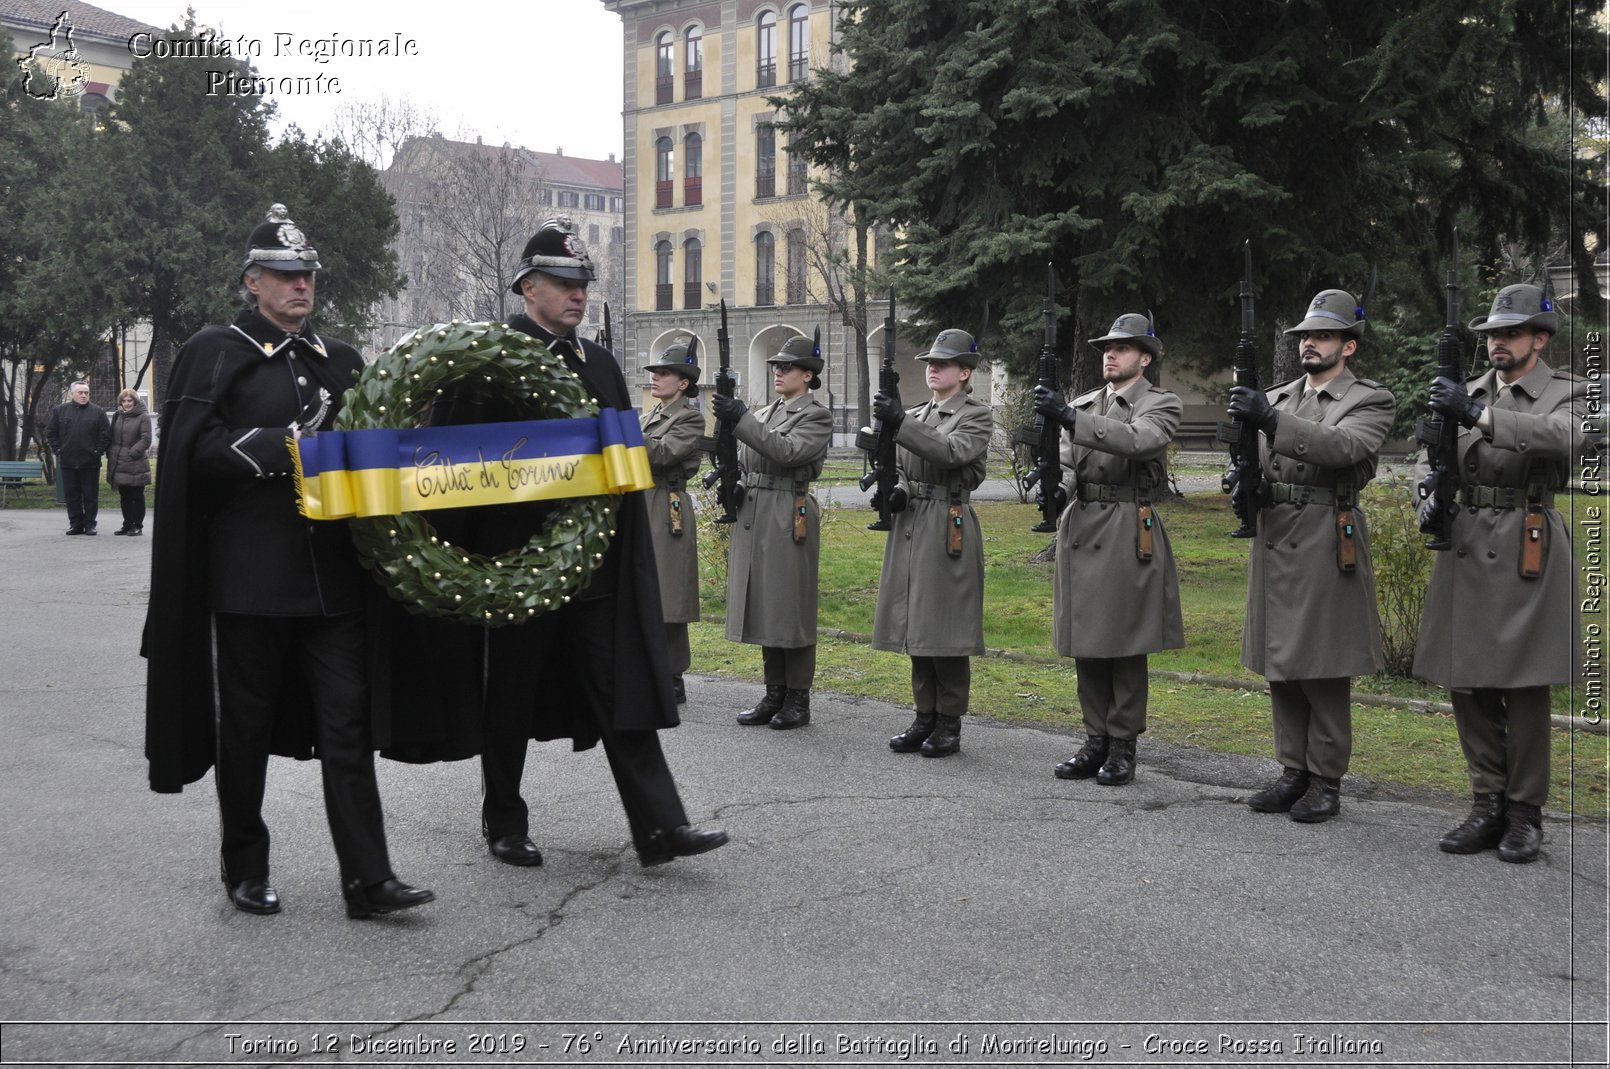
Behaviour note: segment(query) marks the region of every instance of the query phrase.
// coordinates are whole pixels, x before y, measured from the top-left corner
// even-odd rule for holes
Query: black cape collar
[[[306,322],[299,332],[292,333],[269,321],[255,309],[247,309],[238,316],[232,328],[246,337],[268,357],[276,356],[287,346],[293,345],[299,351],[320,357],[327,357],[327,348]]]

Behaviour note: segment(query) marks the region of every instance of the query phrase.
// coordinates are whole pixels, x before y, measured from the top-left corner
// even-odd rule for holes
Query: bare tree
[[[341,140],[352,153],[379,171],[386,170],[403,144],[412,138],[429,136],[438,132],[439,122],[434,112],[419,106],[406,96],[395,100],[383,94],[377,99],[360,99],[339,105],[334,114],[327,132]]]

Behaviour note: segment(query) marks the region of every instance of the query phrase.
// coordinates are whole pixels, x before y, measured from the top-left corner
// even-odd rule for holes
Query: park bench
[[[34,484],[43,485],[43,462],[39,460],[12,460],[0,462],[0,507],[4,507],[9,492],[13,490],[22,491]]]

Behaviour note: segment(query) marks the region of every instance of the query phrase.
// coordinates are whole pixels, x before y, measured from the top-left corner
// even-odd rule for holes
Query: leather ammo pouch
[[[797,544],[806,542],[808,531],[807,523],[808,517],[808,480],[796,478],[794,482],[794,498],[793,541]]]
[[[1540,578],[1546,556],[1548,535],[1542,503],[1535,499],[1529,499],[1523,512],[1522,543],[1519,559],[1519,574],[1521,578],[1532,579]]]
[[[1137,517],[1136,550],[1138,560],[1145,562],[1153,560],[1155,516],[1154,510],[1149,500],[1142,499],[1137,504]]]
[[[1338,480],[1335,490],[1335,518],[1337,565],[1339,571],[1345,574],[1354,573],[1357,567],[1356,521],[1353,506],[1356,497],[1354,487],[1347,480]]]
[[[671,489],[668,494],[669,510],[670,534],[674,536],[682,536],[684,528],[684,522],[682,510],[682,493],[680,489]]]
[[[948,507],[946,548],[947,554],[953,558],[961,555],[963,544],[963,506],[959,503],[952,502]]]

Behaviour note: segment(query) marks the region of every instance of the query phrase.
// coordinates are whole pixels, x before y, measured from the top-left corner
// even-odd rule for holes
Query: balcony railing
[[[777,69],[775,60],[761,61],[757,68],[757,87],[763,88],[775,86]]]
[[[798,82],[805,81],[808,75],[808,55],[804,54],[790,55],[788,67],[790,82]]]
[[[701,282],[697,280],[685,282],[684,299],[684,310],[697,310],[702,307],[701,302],[702,297],[701,290]]]
[[[684,80],[684,94],[686,100],[693,100],[702,98],[702,70],[685,71]]]
[[[684,206],[696,206],[702,204],[702,177],[689,177],[684,179]]]
[[[656,284],[656,310],[661,311],[674,310],[674,284]]]
[[[667,209],[673,207],[673,181],[656,181],[655,196],[655,209]]]
[[[775,304],[775,294],[774,283],[757,283],[755,302],[757,306],[771,306]]]
[[[803,168],[797,168],[790,166],[787,176],[787,195],[801,195],[807,192],[807,171]]]
[[[674,79],[670,76],[659,76],[656,80],[656,104],[662,105],[672,103],[674,90]]]
[[[755,197],[760,198],[767,198],[775,196],[775,173],[757,173]]]

